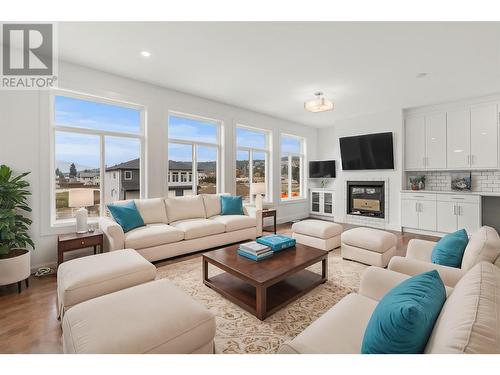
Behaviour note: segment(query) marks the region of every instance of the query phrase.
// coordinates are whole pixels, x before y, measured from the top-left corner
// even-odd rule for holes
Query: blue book
[[[252,254],[242,251],[238,249],[237,252],[239,255],[254,261],[258,261],[269,258],[270,257],[273,255],[273,252],[269,252],[269,254],[261,256],[258,257]]]
[[[296,246],[296,240],[290,237],[282,235],[267,235],[269,236],[264,236],[257,239],[256,241],[261,244],[268,246],[275,252],[276,252],[292,247]]]

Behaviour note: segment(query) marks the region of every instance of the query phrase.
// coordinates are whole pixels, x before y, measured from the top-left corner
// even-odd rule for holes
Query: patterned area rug
[[[329,253],[328,263],[329,267],[328,281],[266,319],[261,321],[236,305],[230,302],[213,290],[203,285],[201,271],[201,256],[196,258],[160,267],[156,278],[167,278],[204,305],[215,314],[217,329],[215,340],[216,353],[276,353],[283,342],[291,340],[346,295],[357,290],[362,272],[367,266],[358,263],[342,260],[339,248]],[[210,265],[209,270],[209,276],[222,272]],[[321,266],[318,264],[308,268],[316,272],[320,272]]]

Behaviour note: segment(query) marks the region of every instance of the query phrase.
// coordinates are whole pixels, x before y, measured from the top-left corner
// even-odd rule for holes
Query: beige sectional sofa
[[[246,240],[253,240],[257,237],[262,235],[262,212],[250,206],[244,207],[244,215],[221,215],[220,194],[203,194],[202,195],[168,198],[158,198],[135,200],[136,205],[146,225],[124,233],[121,227],[109,215],[100,219],[100,227],[104,234],[104,249],[110,251],[128,248],[134,249],[149,261],[155,261]],[[119,201],[114,204],[120,204],[127,201]]]
[[[434,326],[424,353],[458,354],[467,353],[500,353],[500,269],[491,263],[481,262],[468,271],[460,280],[454,289],[447,287],[447,299]],[[337,354],[360,353],[366,327],[375,308],[383,296],[391,289],[409,276],[393,271],[372,266],[367,269],[363,275],[358,293],[349,294],[291,341],[282,346],[278,352],[285,354],[328,353]]]

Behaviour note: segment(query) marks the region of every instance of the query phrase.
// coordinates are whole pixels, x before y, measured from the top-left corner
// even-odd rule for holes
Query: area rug
[[[225,354],[234,353],[276,353],[283,343],[292,339],[346,295],[358,289],[360,277],[366,266],[358,263],[343,260],[340,256],[340,250],[329,252],[328,263],[329,274],[327,282],[317,287],[307,294],[266,319],[261,321],[238,306],[229,301],[202,283],[202,267],[201,256],[184,261],[163,266],[158,269],[157,278],[167,278],[204,305],[215,314],[217,327],[215,340],[216,352]],[[210,265],[209,270],[209,276],[222,272]],[[322,267],[318,264],[308,268],[319,273]]]

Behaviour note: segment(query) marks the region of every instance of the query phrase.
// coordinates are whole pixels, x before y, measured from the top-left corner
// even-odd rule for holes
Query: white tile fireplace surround
[[[388,225],[389,221],[389,179],[371,178],[365,178],[361,179],[350,179],[347,181],[345,181],[344,188],[344,196],[346,200],[346,223],[351,224],[367,226],[381,229],[385,229]],[[362,182],[384,182],[384,218],[366,216],[349,214],[349,205],[347,201],[349,194],[349,185],[356,182],[360,183],[361,186]]]

